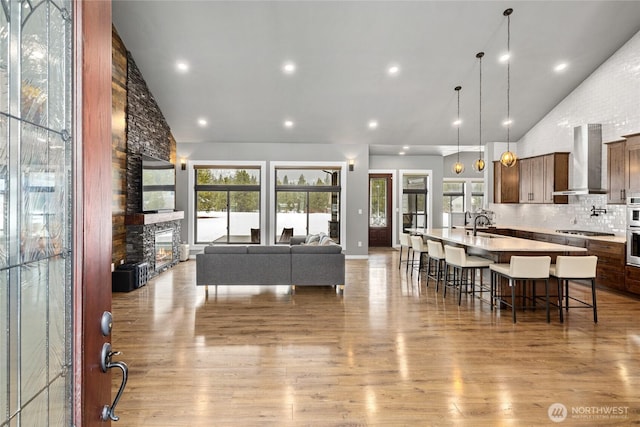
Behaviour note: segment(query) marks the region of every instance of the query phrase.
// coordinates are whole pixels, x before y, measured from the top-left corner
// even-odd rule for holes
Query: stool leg
[[[564,283],[562,282],[560,278],[556,278],[557,280],[558,303],[559,307],[559,318],[561,323],[563,323],[563,287]]]
[[[550,315],[549,296],[549,282],[548,278],[546,279],[545,280],[545,287],[546,305],[546,309],[547,323],[550,323]]]
[[[594,322],[597,323],[597,308],[596,293],[595,282],[595,278],[591,278],[592,296],[592,302],[593,308]]]
[[[516,314],[515,301],[516,297],[515,286],[517,282],[513,279],[509,277],[509,284],[511,288],[512,294],[512,299],[511,303],[512,307],[512,315],[513,323],[516,323]]]
[[[569,309],[569,280],[567,279],[565,279],[565,291],[566,307],[567,312]]]
[[[462,286],[464,280],[465,290],[465,294],[467,291],[467,271],[461,268],[459,269],[460,273],[459,275],[460,279],[460,280],[458,292],[458,305],[461,305],[461,302]]]
[[[400,249],[399,260],[398,269],[402,268],[401,267],[402,261],[402,253],[403,247],[401,244]]]

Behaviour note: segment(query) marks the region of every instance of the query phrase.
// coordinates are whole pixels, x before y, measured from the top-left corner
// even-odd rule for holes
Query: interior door
[[[392,231],[393,227],[392,220],[393,216],[392,211],[392,174],[369,174],[369,247],[392,247]]]

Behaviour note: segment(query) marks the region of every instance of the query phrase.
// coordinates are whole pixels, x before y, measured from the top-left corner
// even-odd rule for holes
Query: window
[[[424,228],[428,226],[428,175],[424,174],[406,174],[402,176],[402,228],[403,232],[408,232],[407,229],[414,228]]]
[[[443,211],[445,214],[454,213],[463,213],[465,210],[465,181],[445,181],[443,184],[443,193],[444,197],[443,204]]]
[[[473,181],[470,183],[471,189],[471,211],[476,212],[484,207],[484,181]]]
[[[205,166],[195,166],[195,244],[208,242],[233,244],[240,243],[260,243],[260,192],[261,188],[260,175],[261,171],[259,166]]]
[[[445,180],[443,183],[443,226],[458,225],[464,223],[465,219],[462,219],[466,211],[472,212],[476,212],[483,208],[484,202],[484,180]]]
[[[275,241],[278,242],[285,228],[293,228],[293,235],[299,235],[316,234],[322,232],[326,233],[339,244],[340,238],[340,175],[341,169],[336,167],[326,168],[317,167],[309,168],[296,168],[276,167],[275,172],[275,212],[276,220]]]

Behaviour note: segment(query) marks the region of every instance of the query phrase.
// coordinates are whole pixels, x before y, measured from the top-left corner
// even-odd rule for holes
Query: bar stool
[[[411,252],[411,246],[410,235],[407,233],[401,233],[399,237],[400,243],[400,253],[399,270],[403,262],[406,264],[406,271],[408,271],[409,263],[409,256]],[[407,248],[407,253],[405,261],[402,261],[403,248]]]
[[[436,281],[436,293],[438,290],[440,281],[443,277],[446,269],[446,263],[444,250],[441,242],[432,240],[428,240],[427,243],[428,254],[427,261],[427,285],[430,278]],[[435,262],[435,266],[431,264]],[[435,268],[435,276],[433,273]]]
[[[570,308],[593,308],[593,314],[594,322],[597,323],[597,309],[595,279],[596,275],[596,271],[598,256],[557,256],[555,264],[550,266],[550,276],[557,278],[558,294],[558,301],[560,321],[563,322],[563,283],[565,289],[564,293],[565,301],[564,308],[568,311],[570,307],[569,302],[570,299],[578,302],[581,304]],[[589,280],[591,284],[592,300],[591,304],[585,301],[580,300],[569,295],[569,280]]]
[[[427,246],[425,244],[422,236],[410,236],[411,246],[413,253],[411,262],[412,266],[411,277],[415,268],[414,256],[417,254],[418,256],[418,283],[420,279],[420,272],[424,270],[424,257],[428,252]]]
[[[515,307],[516,293],[516,289],[518,282],[527,283],[525,282],[532,279],[534,292],[533,299],[533,303],[535,306],[535,284],[536,280],[545,280],[545,293],[547,322],[550,323],[549,298],[549,272],[551,257],[547,256],[511,256],[510,263],[505,263],[493,264],[489,267],[492,273],[491,278],[491,296],[500,303],[511,307],[513,322],[516,323],[516,312]],[[496,282],[501,277],[507,278],[511,289],[511,302],[506,302],[501,296],[495,296]],[[525,308],[524,303],[525,297],[523,288],[523,308]]]
[[[475,294],[475,273],[477,269],[481,270],[480,275],[482,281],[482,270],[490,267],[494,262],[488,259],[476,256],[468,256],[464,248],[445,245],[445,257],[447,268],[450,266],[454,269],[454,283],[458,278],[458,304],[461,304],[462,285],[465,285],[465,293],[469,293],[468,286],[471,283],[471,293]],[[469,281],[469,273],[471,273],[471,278]]]

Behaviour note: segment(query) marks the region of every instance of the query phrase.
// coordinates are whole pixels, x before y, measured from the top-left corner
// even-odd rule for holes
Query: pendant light
[[[482,59],[484,55],[484,52],[480,52],[475,55],[479,60],[479,140],[478,159],[474,162],[473,167],[476,172],[480,173],[484,171],[485,167],[485,162],[482,157]]]
[[[507,120],[506,124],[507,128],[507,151],[502,153],[500,161],[505,167],[513,167],[517,161],[516,155],[510,151],[510,129],[511,125],[510,106],[510,64],[511,60],[510,55],[510,17],[514,9],[508,8],[502,14],[507,17],[507,93]]]
[[[460,118],[460,90],[463,88],[460,86],[456,86],[454,90],[457,92],[457,122],[456,120],[457,128],[457,159],[456,163],[452,167],[452,171],[457,174],[461,174],[464,170],[464,165],[460,161],[460,123],[461,125]]]

